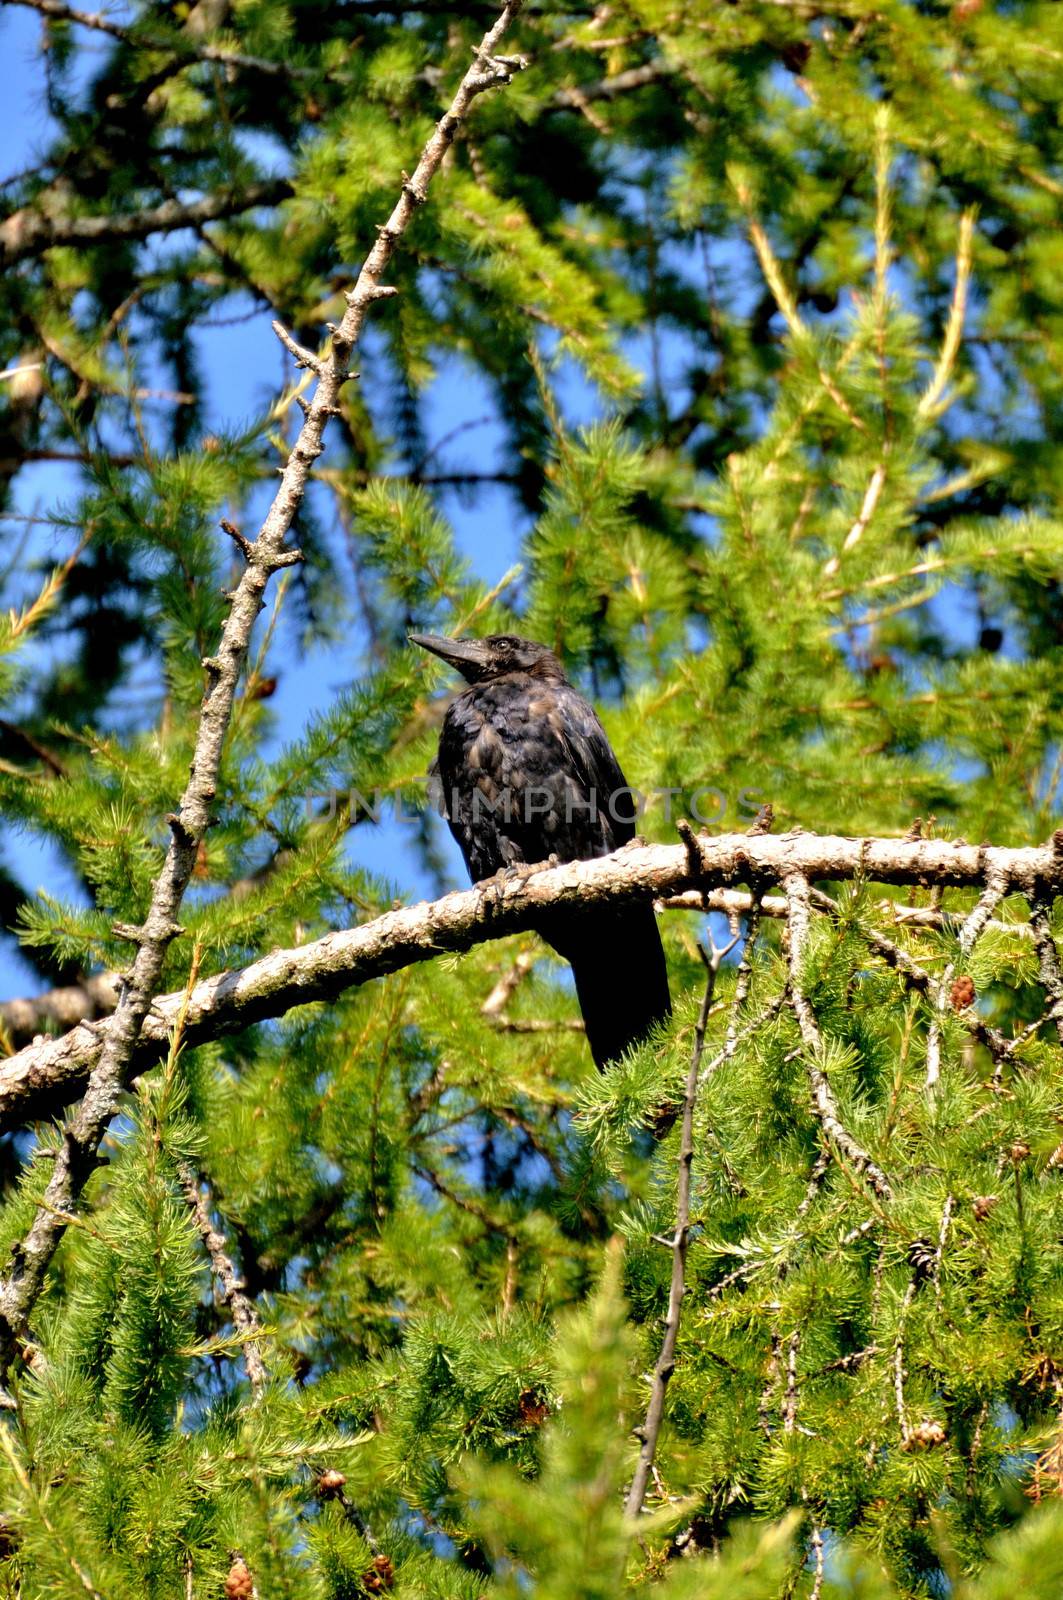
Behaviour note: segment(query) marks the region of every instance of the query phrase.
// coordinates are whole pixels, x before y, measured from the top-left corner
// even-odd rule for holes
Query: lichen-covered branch
[[[810,888],[807,877],[798,871],[787,875],[783,885],[790,905],[789,928],[790,997],[804,1044],[815,1113],[827,1138],[858,1171],[880,1199],[890,1199],[893,1188],[887,1176],[844,1125],[831,1086],[819,1060],[821,1039],[814,1011],[804,991],[802,969],[811,915]]]
[[[361,926],[331,934],[295,949],[275,951],[246,967],[198,982],[188,999],[184,1038],[189,1046],[216,1039],[307,1002],[332,999],[341,992],[416,963],[532,928],[546,908],[564,905],[576,908],[639,898],[655,900],[683,894],[703,883],[712,895],[713,887],[743,881],[778,882],[796,870],[813,879],[842,880],[862,876],[886,883],[983,887],[988,861],[1016,891],[1030,894],[1039,883],[1063,892],[1063,835],[1047,847],[993,850],[929,840],[854,839],[806,834],[753,836],[742,834],[697,837],[693,859],[686,845],[633,845],[598,860],[539,867],[492,887],[488,896],[479,887],[385,914]],[[0,1129],[52,1114],[78,1096],[102,1049],[104,1023],[90,1023],[26,1048],[0,1064]],[[155,999],[128,1067],[128,1080],[160,1059],[185,997],[177,993]]]
[[[1040,977],[1048,1005],[1047,1015],[1053,1022],[1061,1043],[1063,1043],[1063,969],[1051,930],[1050,917],[1051,904],[1048,894],[1040,893],[1031,900],[1031,925],[1039,960]]]
[[[200,1178],[188,1163],[183,1163],[179,1170],[179,1179],[198,1231],[202,1238],[209,1257],[219,1296],[228,1311],[235,1329],[245,1340],[242,1350],[249,1382],[255,1395],[260,1395],[266,1384],[268,1376],[259,1341],[263,1332],[256,1309],[245,1292],[245,1287],[228,1252],[227,1241],[212,1223],[208,1201],[203,1192]]]
[[[20,1049],[57,1025],[65,1031],[112,1013],[118,997],[117,974],[108,971],[76,984],[0,1002],[0,1038],[9,1050]],[[789,909],[783,895],[755,895],[743,890],[721,888],[704,891],[691,890],[663,897],[655,903],[658,910],[718,911],[730,917],[751,917],[754,912],[773,919],[785,919]],[[958,935],[965,918],[936,906],[916,906],[881,898],[875,907],[886,920],[901,927],[930,929]],[[929,994],[936,983],[898,946],[861,922],[858,928],[871,947],[894,966],[907,962],[901,969]],[[498,982],[480,1011],[503,1028],[509,1025],[504,1009],[514,983],[519,981],[534,958],[521,955],[516,969]],[[275,868],[291,861],[291,851],[279,851],[265,867],[232,884],[227,891],[230,899],[240,899],[253,891]],[[1021,939],[1033,938],[1032,923],[990,920],[985,927]],[[1017,1041],[1006,1040],[972,1012],[968,1025],[993,1048],[992,1034],[1012,1052]],[[838,908],[824,895],[814,892],[811,901],[816,908],[837,914]],[[748,962],[739,971],[740,980],[749,976]],[[573,1018],[572,1027],[578,1030],[583,1024]],[[1061,997],[1059,1018],[1063,1023],[1063,1001]],[[751,925],[746,940],[754,938]]]

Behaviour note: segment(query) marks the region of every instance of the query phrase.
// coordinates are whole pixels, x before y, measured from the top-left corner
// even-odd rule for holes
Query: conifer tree
[[[3,928],[39,972],[39,991],[2,1006],[0,1592],[12,1596],[607,1596],[663,1584],[677,1596],[1059,1592],[1063,1390],[1060,595],[1059,219],[1063,20],[1053,4],[554,4],[137,5],[122,18],[27,0],[40,15],[52,133],[37,165],[5,185],[0,322],[7,566],[0,643]],[[541,638],[597,703],[625,772],[649,797],[640,849],[408,912],[347,844],[369,826],[357,796],[422,805],[447,680],[404,642],[409,627]],[[672,1024],[603,1075],[593,1071],[563,972],[528,927],[577,882],[581,896],[657,898],[677,1008]],[[285,385],[254,420],[220,426],[196,334],[215,317],[262,309],[278,323]],[[427,432],[431,379],[460,360],[487,386],[503,443],[492,462]],[[278,752],[272,691],[295,651],[343,639],[342,687]],[[461,497],[503,489],[520,532],[520,568],[488,583],[460,546]],[[28,511],[26,471],[57,457],[78,471],[76,497]],[[46,843],[65,882],[35,891],[18,838]],[[440,877],[436,819],[406,830],[416,866]],[[574,420],[589,387],[598,420]]]

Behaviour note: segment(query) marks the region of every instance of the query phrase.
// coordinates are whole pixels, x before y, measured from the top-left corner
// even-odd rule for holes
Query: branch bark
[[[238,680],[245,663],[253,624],[264,604],[262,596],[271,574],[299,559],[299,553],[284,549],[284,540],[301,503],[330,417],[337,413],[340,390],[349,377],[349,362],[371,304],[394,291],[379,282],[476,94],[509,80],[516,63],[493,58],[493,52],[524,0],[508,0],[493,27],[486,34],[449,107],[427,143],[412,177],[403,181],[400,197],[360,272],[326,357],[301,352],[276,323],[275,332],[317,376],[312,398],[304,403],[304,422],[282,472],[277,493],[253,545],[245,552],[247,564],[233,594],[217,655],[203,660],[207,681],[189,779],[177,812],[170,817],[171,840],[142,928],[128,931],[138,950],[112,1018],[102,1026],[100,1047],[80,1106],[56,1152],[52,1177],[29,1231],[12,1251],[10,1273],[0,1286],[0,1365],[6,1370],[26,1332],[27,1321],[65,1227],[64,1216],[72,1213],[98,1157],[98,1147],[127,1083],[169,945],[181,931],[176,918],[211,816],[220,764]]]
[[[14,998],[0,1004],[0,1031],[9,1048],[29,1044],[55,1024],[70,1030],[83,1022],[110,1015],[114,1010],[118,997],[118,977],[114,972],[105,972],[75,985],[58,986],[34,996]]]
[[[1031,923],[1038,956],[1040,977],[1048,1005],[1048,1017],[1052,1020],[1060,1040],[1063,1045],[1063,967],[1052,935],[1050,919],[1051,903],[1048,893],[1036,895],[1031,904]]]
[[[690,1230],[690,1202],[694,1151],[693,1124],[707,1024],[720,964],[737,939],[722,950],[713,945],[711,955],[698,947],[706,968],[706,980],[687,1074],[681,1121],[675,1231],[671,1242],[672,1266],[664,1335],[654,1369],[645,1421],[637,1432],[641,1441],[640,1452],[625,1504],[625,1514],[630,1520],[638,1517],[642,1510],[663,1419],[667,1389],[674,1369],[683,1300],[686,1292],[685,1272]]]
[[[1015,892],[1063,892],[1063,832],[1044,848],[992,849],[926,840],[854,839],[806,834],[752,836],[743,834],[697,837],[693,853],[684,845],[631,846],[601,859],[538,867],[489,889],[475,888],[388,913],[358,927],[334,933],[295,949],[275,951],[244,968],[222,973],[199,982],[189,995],[183,1037],[189,1047],[216,1039],[309,1002],[333,999],[345,990],[444,953],[463,952],[478,944],[532,928],[547,907],[566,906],[574,909],[635,899],[662,899],[706,886],[781,881],[796,870],[811,880],[845,880],[859,876],[890,883],[983,887],[988,871],[1003,875]],[[81,1093],[89,1072],[101,1055],[105,1024],[89,1022],[59,1038],[41,1041],[0,1063],[0,1130],[49,1115]],[[156,999],[145,1017],[142,1034],[128,1064],[128,1081],[160,1059],[185,997],[176,992]]]
[[[118,999],[118,975],[107,971],[82,982],[0,1002],[0,1037],[12,1051],[38,1041],[37,1037],[58,1023],[65,1031],[111,1014]],[[668,896],[656,902],[657,909],[698,912],[715,911],[731,916],[750,916],[754,911],[773,919],[784,919],[788,913],[787,899],[780,895],[757,896],[746,891],[720,888],[709,891],[693,890]],[[900,927],[925,928],[958,935],[964,917],[937,907],[908,905],[883,898],[875,906],[886,921]],[[861,923],[860,933],[891,965],[900,966],[902,959],[910,964],[902,968],[930,993],[936,983],[891,942]],[[232,900],[243,899],[266,881],[275,867],[289,863],[291,851],[279,851],[264,867],[233,883],[226,892]],[[502,979],[482,1008],[483,1015],[497,1019],[504,1016],[504,1001],[509,999],[510,982]],[[1018,939],[1034,939],[1033,924],[991,919],[985,927]],[[826,896],[813,894],[815,909],[827,911]]]
[[[259,1342],[262,1337],[262,1328],[256,1309],[245,1291],[246,1287],[229,1254],[226,1239],[214,1226],[210,1212],[209,1187],[205,1195],[198,1175],[189,1163],[183,1163],[179,1170],[180,1183],[196,1225],[208,1253],[219,1296],[228,1311],[235,1329],[245,1340],[242,1351],[249,1382],[256,1398],[260,1397],[269,1379]]]
[[[579,86],[559,89],[545,107],[546,111],[565,110],[581,110],[585,103],[611,101],[651,83],[669,79],[678,75],[679,69],[662,56],[642,65],[625,70],[608,77]]]
[[[187,57],[189,61],[204,60],[237,69],[251,70],[268,76],[310,77],[308,70],[295,68],[286,62],[251,56],[196,41],[185,36],[177,35],[171,37],[142,33],[139,29],[117,23],[102,13],[89,13],[66,4],[61,0],[8,0],[8,2],[29,8],[54,21],[66,21],[110,36],[134,47],[146,50],[168,52],[179,57]]]
[[[27,205],[0,221],[0,266],[6,268],[60,245],[79,244],[89,247],[109,240],[142,239],[156,232],[169,232],[235,216],[261,205],[275,205],[293,194],[289,180],[277,178],[246,185],[237,191],[208,195],[196,201],[166,200],[157,205],[128,213],[72,217],[60,202],[50,212]]]

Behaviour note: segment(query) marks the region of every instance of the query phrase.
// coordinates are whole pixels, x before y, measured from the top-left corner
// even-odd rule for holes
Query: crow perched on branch
[[[556,858],[564,861],[604,856],[635,837],[637,805],[593,708],[570,686],[556,657],[542,644],[507,635],[462,640],[412,634],[409,640],[453,665],[471,685],[450,704],[443,723],[436,768],[446,816],[475,883],[501,871]],[[594,1062],[601,1068],[640,1040],[671,1011],[665,960],[652,906],[642,903],[580,913],[568,910],[542,918],[536,929],[571,965]]]

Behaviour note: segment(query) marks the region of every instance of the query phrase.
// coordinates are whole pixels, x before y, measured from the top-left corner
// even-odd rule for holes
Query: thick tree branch
[[[80,983],[0,1002],[0,1036],[12,1050],[29,1044],[57,1023],[65,1030],[110,1014],[118,998],[118,981],[116,973],[104,973]],[[777,920],[787,917],[787,900],[781,895],[758,896],[738,889],[715,889],[707,891],[693,890],[659,899],[657,909],[699,912],[714,911],[731,916],[750,916],[756,908],[763,915]],[[908,905],[883,898],[875,905],[886,921],[902,927],[924,928],[958,934],[965,918],[937,907]],[[227,891],[231,900],[243,899],[261,885],[276,867],[288,864],[292,852],[283,849],[259,870],[233,883]],[[901,963],[895,958],[898,947],[860,922],[860,932],[867,942],[895,967]],[[1018,939],[1032,939],[1032,923],[991,920],[985,927]],[[920,985],[930,994],[935,981],[912,963],[902,968],[908,976],[920,975]],[[490,1020],[505,1016],[502,1000],[497,1005],[485,1003],[481,1011]],[[813,905],[826,912],[825,895],[813,894]],[[1014,1041],[996,1036],[1012,1049]],[[504,979],[488,999],[502,991]],[[510,984],[505,982],[505,999],[509,998]],[[574,1020],[574,1029],[583,1026]]]
[[[0,1003],[0,1034],[10,1049],[28,1044],[55,1024],[66,1030],[76,1027],[79,1023],[110,1015],[118,1000],[118,981],[116,973],[106,972],[76,985],[59,986],[34,996],[16,998]]]
[[[61,245],[78,244],[88,247],[107,241],[145,238],[154,233],[173,231],[231,217],[262,205],[274,205],[291,196],[292,186],[287,179],[276,178],[245,185],[238,190],[207,195],[197,201],[166,200],[157,205],[125,214],[111,212],[94,216],[70,216],[64,197],[51,192],[53,207],[49,211],[32,206],[23,207],[0,222],[0,266],[7,267]]]
[[[575,909],[634,899],[660,899],[694,890],[696,884],[712,885],[780,881],[796,870],[810,879],[845,880],[860,876],[881,882],[982,888],[988,871],[1003,874],[1015,892],[1030,893],[1036,884],[1063,893],[1063,833],[1048,847],[996,850],[929,840],[854,839],[806,834],[753,836],[742,834],[697,837],[693,853],[684,845],[631,846],[598,860],[539,867],[485,890],[480,887],[391,912],[361,926],[332,934],[296,949],[275,951],[246,967],[198,982],[189,996],[183,1036],[189,1046],[220,1038],[301,1004],[332,999],[345,990],[422,961],[532,928],[547,907],[569,906]],[[0,1063],[0,1129],[49,1115],[81,1093],[88,1073],[100,1056],[104,1024],[84,1024],[60,1038],[42,1041]],[[158,1061],[181,1010],[183,993],[159,996],[149,1010],[129,1067],[129,1079]]]
[[[128,1081],[169,945],[181,931],[176,919],[215,802],[217,778],[239,677],[245,663],[253,624],[264,604],[262,596],[272,573],[300,558],[297,552],[284,549],[284,540],[301,503],[329,418],[337,413],[340,390],[349,377],[349,362],[371,304],[391,291],[379,281],[477,93],[509,80],[515,65],[492,54],[523,0],[508,0],[494,25],[486,34],[449,107],[425,147],[412,178],[403,181],[400,197],[360,272],[327,356],[298,356],[314,371],[317,381],[298,436],[283,469],[278,490],[256,540],[246,553],[247,565],[233,593],[217,655],[202,662],[207,681],[189,779],[177,812],[169,818],[172,839],[142,927],[128,932],[138,951],[112,1018],[103,1025],[100,1046],[83,1099],[56,1152],[51,1180],[29,1231],[12,1251],[10,1273],[0,1288],[0,1366],[6,1369],[14,1356],[62,1233],[97,1159],[98,1147]]]

